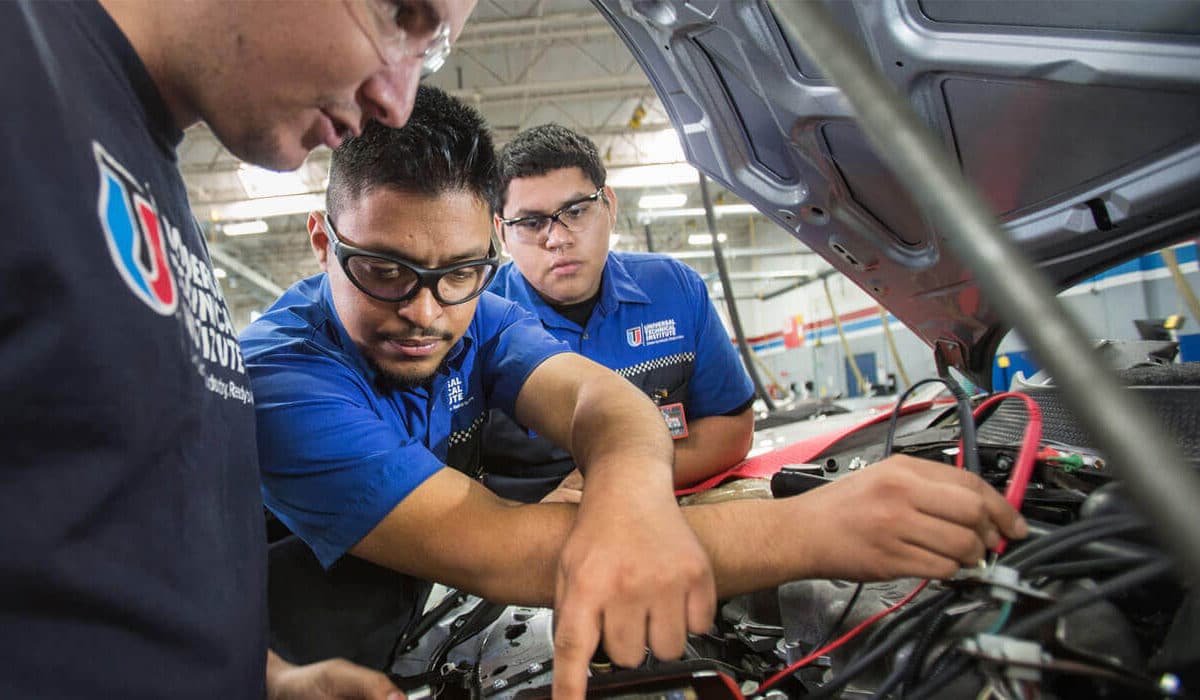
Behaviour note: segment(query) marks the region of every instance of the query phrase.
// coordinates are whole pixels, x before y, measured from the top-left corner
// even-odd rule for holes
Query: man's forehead
[[[434,195],[407,192],[390,188],[375,188],[361,196],[348,202],[342,218],[356,227],[356,231],[342,230],[350,228],[338,222],[338,234],[351,237],[356,246],[399,257],[420,264],[430,264],[485,256],[490,245],[490,220],[487,204],[480,198],[468,192],[445,192]]]
[[[556,206],[578,198],[591,195],[597,187],[581,168],[572,166],[553,170],[542,174],[514,178],[508,183],[506,202],[511,207],[542,209],[552,205]]]

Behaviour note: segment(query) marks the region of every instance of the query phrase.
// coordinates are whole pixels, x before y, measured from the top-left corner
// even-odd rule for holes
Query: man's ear
[[[328,272],[328,261],[330,242],[329,234],[325,231],[325,217],[323,213],[318,211],[313,211],[308,215],[307,224],[311,248],[318,263],[323,271]]]
[[[493,214],[493,227],[496,237],[500,242],[504,248],[505,252],[507,252],[507,246],[504,231],[504,227],[498,214]]]
[[[603,189],[605,199],[609,202],[610,220],[610,226],[614,227],[617,220],[618,206],[617,198],[615,192],[611,187],[606,185]]]

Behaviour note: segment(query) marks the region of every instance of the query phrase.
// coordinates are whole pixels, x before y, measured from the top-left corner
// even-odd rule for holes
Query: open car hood
[[[951,153],[1014,240],[1060,290],[1115,264],[1195,234],[1200,222],[1200,2],[1172,0],[1105,1],[836,0],[828,5],[843,28],[864,45],[875,63]],[[989,386],[993,353],[1007,329],[996,310],[999,300],[983,298],[970,272],[866,141],[845,98],[785,34],[765,0],[593,0],[639,60],[675,125],[689,160],[702,172],[748,201],[859,285],[935,350],[941,361],[960,370],[981,386]]]

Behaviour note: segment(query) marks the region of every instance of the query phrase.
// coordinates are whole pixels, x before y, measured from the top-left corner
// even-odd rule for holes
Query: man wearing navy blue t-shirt
[[[618,215],[616,193],[605,184],[606,170],[593,141],[553,123],[524,131],[507,144],[500,154],[500,178],[493,203],[496,230],[513,260],[501,268],[489,290],[515,301],[538,316],[545,328],[577,352],[620,373],[658,404],[675,440],[675,486],[685,488],[743,460],[750,446],[753,432],[753,387],[696,271],[664,255],[609,252],[609,239]],[[552,498],[574,498],[581,481],[568,454],[495,411],[485,427],[486,483],[500,494],[524,501],[538,500],[559,487]]]
[[[339,661],[296,667],[267,652],[265,538],[254,432],[253,398],[231,319],[212,271],[203,235],[192,217],[176,154],[185,127],[204,121],[227,149],[242,159],[278,169],[297,167],[315,145],[335,145],[373,118],[397,126],[405,121],[426,58],[442,57],[468,15],[471,0],[327,3],[107,0],[96,2],[0,2],[0,40],[5,75],[0,140],[4,172],[0,203],[6,219],[5,249],[0,258],[0,551],[0,698],[110,697],[115,698],[384,698],[397,691],[383,674]]]

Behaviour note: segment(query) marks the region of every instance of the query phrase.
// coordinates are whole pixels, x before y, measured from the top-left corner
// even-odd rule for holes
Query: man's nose
[[[399,306],[397,313],[417,327],[428,328],[443,314],[443,307],[434,296],[432,290],[423,286],[414,297]]]
[[[571,245],[574,241],[573,234],[562,222],[557,219],[551,219],[549,223],[549,227],[547,231],[546,247],[550,249],[555,249]]]
[[[358,100],[363,112],[363,128],[367,120],[374,119],[389,127],[396,128],[402,127],[410,116],[420,78],[421,62],[409,59],[386,65],[368,78],[359,89]]]

